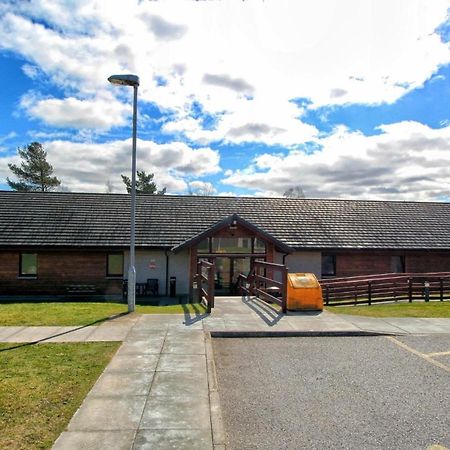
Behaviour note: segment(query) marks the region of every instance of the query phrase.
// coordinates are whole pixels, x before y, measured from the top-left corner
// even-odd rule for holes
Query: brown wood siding
[[[350,251],[346,252],[338,251],[328,251],[323,253],[336,255],[336,277],[341,277],[376,274],[390,273],[392,271],[391,262],[391,257],[397,255],[405,256],[405,272],[443,272],[450,271],[450,252],[425,251],[407,251],[403,252],[395,251],[377,251],[363,250],[361,251]]]
[[[450,252],[438,252],[424,251],[422,252],[406,253],[406,272],[446,272],[450,271]]]
[[[336,253],[336,277],[343,277],[359,275],[387,273],[391,272],[391,259],[389,254],[373,252],[364,252],[356,253],[353,252],[349,253]]]
[[[0,295],[22,295],[26,294],[53,295],[67,295],[67,287],[71,285],[95,285],[96,294],[103,295],[120,295],[122,291],[122,279],[111,279],[106,277],[107,251],[79,251],[62,250],[58,251],[38,250],[33,250],[38,256],[38,263],[37,278],[19,278],[19,265],[20,251],[0,251]]]

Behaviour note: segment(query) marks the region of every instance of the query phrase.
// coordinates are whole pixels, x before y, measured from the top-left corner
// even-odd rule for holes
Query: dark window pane
[[[209,238],[207,238],[199,243],[197,247],[198,254],[199,253],[208,253],[210,252],[209,247]]]
[[[108,256],[107,271],[107,275],[110,276],[122,276],[123,274],[123,254],[109,254]]]
[[[257,238],[255,238],[254,247],[254,253],[265,253],[266,251],[266,247],[265,242]]]
[[[329,276],[336,275],[336,256],[334,255],[322,255],[322,276]]]
[[[393,255],[395,256],[391,256],[391,271],[394,273],[404,273],[405,271],[405,260],[404,256],[398,255]]]
[[[212,237],[212,253],[251,253],[251,238],[243,237]]]
[[[21,256],[21,260],[20,275],[25,276],[33,276],[37,275],[37,254],[33,253],[22,253]]]

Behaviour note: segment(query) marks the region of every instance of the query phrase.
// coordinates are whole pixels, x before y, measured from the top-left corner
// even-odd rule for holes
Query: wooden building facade
[[[253,259],[287,264],[290,272],[313,272],[320,278],[396,272],[431,272],[450,271],[450,203],[438,203],[236,197],[165,196],[139,195],[137,206],[136,270],[138,283],[142,288],[152,285],[153,294],[163,296],[191,297],[198,259],[206,259],[216,264],[216,295],[236,295],[236,280],[239,273],[248,273]],[[78,294],[115,299],[121,299],[128,266],[130,197],[123,194],[32,193],[0,192],[0,299],[29,295],[64,297]]]

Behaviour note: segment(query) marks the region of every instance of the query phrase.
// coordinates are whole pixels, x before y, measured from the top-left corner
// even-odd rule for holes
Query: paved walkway
[[[63,432],[54,445],[54,449],[180,449],[224,449],[224,442],[211,342],[207,330],[214,334],[233,333],[237,335],[295,334],[299,335],[384,333],[411,334],[450,333],[450,319],[377,319],[327,313],[299,313],[279,314],[271,307],[260,301],[229,297],[216,299],[216,306],[210,316],[204,314],[166,315],[124,315],[97,326],[79,327],[0,327],[0,341],[13,343],[44,342],[124,341],[121,346],[68,425],[67,431]]]

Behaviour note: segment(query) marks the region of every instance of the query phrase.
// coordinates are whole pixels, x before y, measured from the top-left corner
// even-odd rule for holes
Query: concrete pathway
[[[212,437],[205,336],[201,327],[185,327],[179,317],[141,316],[130,328],[120,348],[81,406],[55,444],[54,449],[146,449],[212,449]]]
[[[78,327],[0,327],[0,342],[23,343],[110,341],[123,341],[122,345],[92,389],[66,429],[54,444],[54,449],[194,449],[224,449],[224,434],[221,426],[220,409],[210,335],[221,335],[225,333],[237,335],[327,335],[375,333],[406,334],[450,334],[450,319],[410,319],[404,318],[380,319],[327,313],[290,313],[283,315],[259,300],[234,297],[217,298],[213,314],[157,315],[124,315],[96,326]]]

